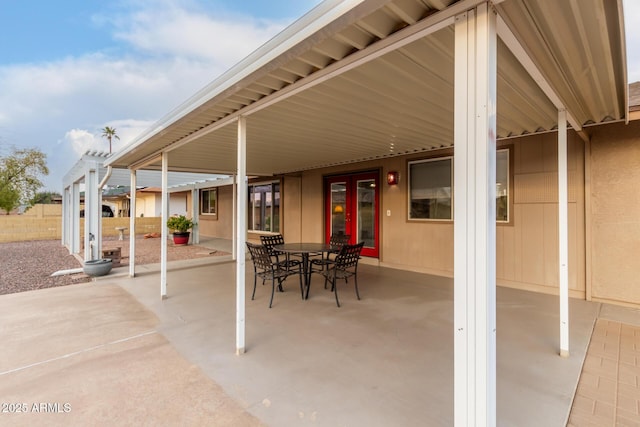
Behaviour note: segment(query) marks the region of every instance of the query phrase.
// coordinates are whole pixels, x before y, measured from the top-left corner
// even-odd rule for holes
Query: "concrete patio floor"
[[[357,302],[352,288],[341,286],[341,308],[336,307],[332,294],[324,289],[319,276],[313,278],[310,300],[301,301],[296,280],[289,279],[285,292],[276,294],[272,310],[268,308],[269,286],[259,286],[255,301],[248,300],[246,316],[247,352],[241,356],[235,356],[235,264],[225,263],[171,271],[168,275],[168,300],[159,299],[159,278],[157,274],[144,275],[135,279],[125,278],[117,282],[160,318],[159,330],[191,363],[195,364],[252,414],[268,425],[378,426],[401,425],[453,425],[453,292],[451,279],[364,265],[360,272],[362,300]],[[504,288],[498,288],[498,417],[500,425],[560,426],[566,423],[587,347],[600,304],[571,300],[571,355],[567,360],[558,356],[558,297]],[[249,297],[253,281],[252,265],[247,262],[247,293]]]
[[[0,334],[7,355],[0,366],[0,394],[4,401],[70,402],[73,409],[67,414],[47,414],[54,423],[69,425],[94,424],[138,424],[141,420],[154,425],[170,425],[183,417],[182,425],[361,426],[447,426],[453,424],[453,292],[451,279],[365,265],[361,266],[359,279],[362,301],[357,301],[351,284],[339,287],[342,307],[337,309],[332,293],[324,289],[319,275],[313,278],[310,299],[302,302],[297,282],[290,277],[283,293],[276,293],[272,310],[268,308],[270,286],[258,286],[255,302],[250,300],[253,281],[252,264],[247,262],[246,354],[235,356],[235,264],[220,259],[175,262],[168,274],[168,299],[161,301],[157,266],[139,266],[136,279],[127,278],[124,270],[93,283],[0,297],[0,311],[5,319]],[[498,424],[508,426],[564,426],[567,421],[591,334],[602,304],[571,299],[571,357],[558,357],[558,297],[498,287],[498,339],[497,358]],[[25,425],[39,424],[41,414],[14,414],[10,420]]]

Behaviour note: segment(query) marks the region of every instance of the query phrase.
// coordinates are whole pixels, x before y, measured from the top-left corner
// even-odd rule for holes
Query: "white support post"
[[[245,352],[245,254],[244,250],[246,239],[247,188],[246,165],[246,139],[247,135],[246,124],[246,118],[242,116],[238,120],[237,168],[238,185],[237,186],[237,206],[236,225],[237,229],[236,238],[236,283],[237,287],[236,302],[236,354],[240,355]]]
[[[232,197],[234,201],[232,205],[232,210],[233,210],[232,214],[233,218],[232,223],[233,236],[235,237],[237,230],[236,212],[237,196],[237,175],[234,175],[233,178],[232,193],[233,191]],[[234,237],[232,240],[232,259],[235,261],[237,258],[237,242]]]
[[[497,52],[496,19],[494,10],[486,3],[456,17],[455,26],[454,196],[454,418],[456,426],[496,426],[496,214],[496,86]]]
[[[133,168],[130,172],[130,226],[129,224],[130,232],[129,239],[130,243],[129,256],[129,277],[135,277],[135,265],[136,243],[136,202],[137,190],[136,192],[137,184],[137,171]]]
[[[560,321],[560,355],[563,357],[569,357],[569,318],[568,295],[568,193],[567,166],[567,116],[565,110],[559,110],[558,115],[558,220],[559,227],[558,229],[559,235],[559,287]]]
[[[62,201],[62,224],[61,243],[63,246],[67,246],[69,239],[68,240],[69,224],[69,192],[68,187],[63,188]]]
[[[200,240],[199,239],[199,222],[200,200],[200,192],[198,188],[192,188],[192,220],[195,224],[191,231],[192,244],[199,244]]]
[[[84,217],[85,221],[85,232],[84,240],[85,244],[84,253],[84,260],[92,260],[100,258],[98,235],[98,229],[101,217],[101,208],[99,204],[98,189],[98,177],[97,166],[95,163],[88,167],[85,173],[85,213]]]
[[[74,182],[72,186],[72,200],[71,213],[72,217],[71,242],[71,253],[76,254],[80,253],[80,217],[79,213],[80,209],[80,186],[79,182]]]
[[[168,228],[167,228],[169,195],[168,190],[168,152],[162,152],[162,169],[161,178],[162,182],[161,209],[161,287],[161,299],[167,299],[167,260]]]
[[[96,252],[96,259],[102,259],[102,243],[103,239],[102,226],[103,221],[102,214],[102,187],[100,187],[100,183],[101,179],[99,173],[100,169],[100,165],[96,163],[96,171],[95,176],[96,180],[95,187],[95,207],[96,209],[94,217],[96,221],[95,226],[95,240],[94,245]]]

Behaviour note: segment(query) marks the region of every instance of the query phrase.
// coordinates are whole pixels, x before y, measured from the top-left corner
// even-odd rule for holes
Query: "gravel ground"
[[[74,256],[69,254],[67,249],[61,245],[60,240],[43,240],[35,241],[0,243],[0,295],[32,290],[87,282],[92,281],[90,277],[82,273],[51,277],[52,273],[61,270],[81,268],[83,264]],[[136,240],[136,265],[160,263],[160,238],[145,239],[141,237]],[[201,257],[227,255],[220,251],[215,252],[208,248],[193,245],[181,246],[175,246],[169,241],[167,255],[168,261],[180,260]],[[106,239],[103,242],[103,249],[121,247],[122,258],[121,265],[128,265],[129,249],[129,239],[123,241]]]

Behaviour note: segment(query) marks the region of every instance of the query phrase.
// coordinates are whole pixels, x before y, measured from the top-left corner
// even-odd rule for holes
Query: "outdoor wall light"
[[[387,174],[387,184],[390,185],[397,185],[399,181],[399,173],[396,171],[389,171]]]

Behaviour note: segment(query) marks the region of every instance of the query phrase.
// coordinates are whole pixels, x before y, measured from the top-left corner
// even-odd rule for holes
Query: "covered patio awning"
[[[276,175],[453,147],[455,166],[454,265],[455,425],[496,425],[495,181],[495,140],[558,130],[558,198],[559,212],[560,354],[568,355],[567,175],[566,154],[568,126],[588,141],[588,127],[608,122],[629,120],[622,1],[598,0],[565,1],[531,0],[327,0],[158,122],[153,127],[105,164],[133,169],[162,169],[165,193],[168,170],[236,174],[242,184],[248,175]],[[237,353],[244,353],[244,256],[237,256],[236,341]],[[236,246],[242,249],[246,236],[246,185],[237,185]],[[161,296],[166,297],[166,269],[161,272]]]
[[[454,16],[483,1],[411,0],[383,1],[329,1],[320,5],[154,125],[151,129],[106,162],[117,167],[143,166],[160,170],[159,152],[171,151],[169,170],[232,173],[236,170],[236,120],[240,115],[247,116],[247,173],[265,176],[443,148],[453,146],[454,88]],[[626,70],[622,7],[619,1],[587,0],[576,2],[552,2],[537,0],[493,1],[498,12],[497,138],[506,138],[557,129],[557,108],[564,107],[569,114],[569,124],[576,130],[600,123],[627,119]]]

